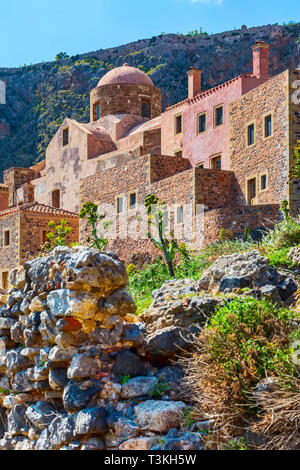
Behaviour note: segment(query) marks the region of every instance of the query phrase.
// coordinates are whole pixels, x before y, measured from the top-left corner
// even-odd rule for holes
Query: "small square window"
[[[218,156],[211,158],[211,169],[220,170],[222,169],[222,164],[221,155],[218,155]]]
[[[254,124],[250,124],[247,128],[247,145],[249,146],[254,145],[255,141],[255,128]]]
[[[262,175],[261,178],[261,190],[263,190],[267,189],[267,175]]]
[[[135,209],[137,204],[137,194],[135,193],[131,193],[129,196],[129,208],[131,209]]]
[[[147,101],[145,100],[141,102],[141,116],[146,118],[150,118],[151,116],[151,105],[150,101]]]
[[[117,200],[117,213],[120,214],[124,212],[124,198],[122,197],[118,197]]]
[[[96,103],[94,106],[94,120],[99,120],[101,117],[101,108],[100,103]]]
[[[266,138],[272,136],[273,132],[273,126],[272,119],[272,115],[270,114],[264,118],[264,137]]]
[[[217,127],[223,124],[223,106],[219,106],[215,108],[214,113],[214,121],[215,127]]]
[[[65,146],[69,144],[69,128],[67,128],[63,130],[63,146]]]
[[[180,114],[175,117],[175,134],[180,134],[182,131],[182,115]]]
[[[53,191],[52,192],[52,207],[56,208],[60,208],[60,190],[58,189]]]
[[[204,113],[198,116],[198,134],[202,133],[206,131],[206,113]]]
[[[179,224],[183,223],[183,206],[179,206],[178,208],[177,206],[176,217],[177,224]]]
[[[204,163],[199,163],[198,165],[197,163],[197,168],[204,169]]]
[[[48,231],[43,231],[42,234],[42,242],[43,246],[48,240],[48,236],[47,238]]]
[[[5,230],[4,233],[3,245],[5,246],[9,246],[10,244],[10,232],[9,230]]]
[[[166,228],[169,226],[169,213],[167,209],[166,208],[163,212],[163,227]]]

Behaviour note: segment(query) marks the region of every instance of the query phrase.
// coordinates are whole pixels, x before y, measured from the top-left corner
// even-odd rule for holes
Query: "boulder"
[[[27,408],[25,414],[27,418],[32,425],[40,430],[46,429],[53,420],[53,419],[57,417],[57,412],[53,405],[47,402],[43,401],[38,401]]]
[[[175,429],[170,431],[166,437],[165,443],[161,446],[161,451],[168,451],[172,450],[176,451],[197,451],[205,449],[202,439],[200,435],[196,433],[188,432],[185,433],[179,432]]]
[[[104,407],[96,407],[92,408],[87,408],[81,411],[77,415],[75,425],[75,430],[77,435],[96,434],[102,434],[106,432],[107,428],[105,423],[106,415]]]
[[[177,402],[156,400],[148,400],[134,407],[134,411],[138,425],[143,429],[151,431],[164,433],[175,427],[179,427],[182,417],[187,405],[182,402]]]
[[[97,362],[87,354],[77,354],[73,357],[67,372],[68,379],[79,379],[89,377],[93,377],[97,374],[98,368]]]
[[[8,416],[7,422],[7,426],[8,432],[10,436],[15,436],[25,434],[27,433],[29,429],[28,422],[26,418],[26,407],[27,406],[19,404],[21,405],[15,405],[10,412]]]
[[[189,348],[193,345],[193,336],[190,330],[184,328],[172,326],[158,331],[147,338],[147,341],[143,349],[146,353],[152,356],[157,356],[168,357],[172,356],[181,350]]]
[[[112,371],[115,376],[119,376],[128,375],[131,377],[143,376],[147,375],[148,370],[146,366],[143,362],[137,355],[132,352],[127,350],[123,350],[118,354],[114,365]]]
[[[261,255],[258,251],[254,250],[246,253],[238,253],[219,257],[203,274],[200,280],[196,283],[195,288],[198,291],[207,290],[214,293],[223,292],[227,293],[239,291],[244,288],[256,289],[260,290],[269,286],[267,290],[270,292],[271,286],[276,287],[281,300],[286,300],[297,290],[297,286],[295,282],[288,274],[280,272],[273,267],[269,265],[269,260]],[[273,299],[275,295],[273,291]]]
[[[84,289],[97,288],[100,297],[109,295],[118,289],[126,286],[128,281],[127,273],[124,264],[115,257],[86,247],[77,246],[66,251],[65,247],[58,247],[53,251],[53,255],[56,262],[64,261],[65,265],[65,280],[71,288]]]
[[[65,388],[63,394],[63,403],[66,410],[71,412],[80,410],[86,407],[90,400],[96,396],[100,391],[100,381],[96,379],[89,379],[91,380],[86,380],[80,383],[73,381],[69,382]]]
[[[131,379],[126,383],[122,385],[121,394],[121,398],[125,399],[129,399],[146,396],[154,389],[157,382],[157,378],[153,377],[137,377],[132,379]]]
[[[67,369],[59,367],[60,368],[54,368],[49,370],[49,381],[50,387],[54,390],[63,390],[68,381],[67,373]]]
[[[50,311],[54,317],[58,317],[71,316],[80,319],[84,320],[93,318],[98,310],[98,298],[94,297],[86,292],[81,292],[75,291],[68,289],[60,289],[50,292],[47,298],[47,305]]]
[[[154,446],[159,444],[160,440],[158,437],[138,437],[140,438],[136,438],[130,439],[124,442],[119,446],[119,450],[126,451],[133,451],[135,450],[140,451],[145,450],[145,451],[149,450]]]
[[[35,447],[36,450],[54,450],[65,444],[67,444],[72,441],[75,434],[75,424],[74,417],[70,415],[62,414],[53,419],[49,426],[44,430],[42,432],[39,439],[37,441]]]

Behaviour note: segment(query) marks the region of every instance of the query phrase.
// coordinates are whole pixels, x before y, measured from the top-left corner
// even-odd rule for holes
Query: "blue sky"
[[[140,39],[154,36],[162,33],[184,33],[201,27],[208,32],[219,32],[237,28],[244,24],[251,26],[273,23],[283,23],[291,20],[300,21],[299,0],[253,0],[246,2],[239,0],[9,0],[0,4],[0,67],[10,67],[52,60],[58,52],[63,51],[71,55],[119,45]]]

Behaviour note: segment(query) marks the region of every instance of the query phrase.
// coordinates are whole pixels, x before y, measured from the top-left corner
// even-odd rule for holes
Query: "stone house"
[[[139,211],[143,206],[146,194],[153,193],[167,203],[166,223],[178,239],[192,244],[196,248],[218,239],[221,228],[227,228],[236,233],[243,233],[246,228],[253,229],[272,225],[280,216],[279,205],[285,198],[296,211],[300,203],[298,182],[289,183],[288,178],[295,145],[300,138],[300,100],[294,98],[300,77],[300,71],[287,70],[274,77],[269,77],[269,46],[260,40],[253,47],[253,70],[209,90],[201,90],[201,70],[193,68],[188,71],[188,98],[161,112],[161,93],[146,73],[127,64],[109,71],[90,93],[90,123],[84,124],[68,118],[63,122],[48,146],[45,160],[30,168],[14,168],[4,171],[4,184],[0,188],[0,217],[7,218],[6,210],[33,202],[58,210],[68,211],[74,216],[84,202],[92,201],[103,206],[105,214],[113,223],[109,238],[109,247],[119,253],[126,260],[152,256],[153,248],[143,234],[147,228]],[[87,227],[80,222],[80,242],[85,244]]]
[[[67,219],[73,229],[68,238],[70,243],[78,241],[78,219],[77,215],[61,209],[58,209],[43,205],[35,202],[22,205],[11,207],[0,212],[0,258],[1,262],[0,269],[0,286],[6,290],[9,286],[9,274],[10,270],[39,255],[42,246],[47,240],[46,235],[49,230],[48,222],[53,221],[57,223],[62,219]]]

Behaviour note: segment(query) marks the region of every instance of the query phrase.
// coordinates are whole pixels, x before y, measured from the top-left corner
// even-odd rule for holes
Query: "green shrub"
[[[288,256],[290,249],[290,247],[287,248],[283,248],[269,253],[269,255],[270,265],[276,267],[286,267],[292,269],[296,266],[296,262],[294,264]]]
[[[211,319],[207,329],[207,352],[213,361],[219,365],[227,377],[234,381],[240,382],[244,391],[249,385],[257,382],[261,379],[265,378],[268,373],[285,374],[291,374],[295,372],[294,366],[291,361],[290,336],[293,330],[292,320],[295,316],[294,311],[283,308],[278,308],[268,300],[260,301],[250,297],[246,299],[237,298],[218,309]]]
[[[280,250],[284,248],[289,248],[299,244],[300,242],[300,224],[298,220],[287,216],[286,220],[276,225],[272,231],[263,238],[262,243],[264,247],[267,254],[269,255],[275,251]]]

